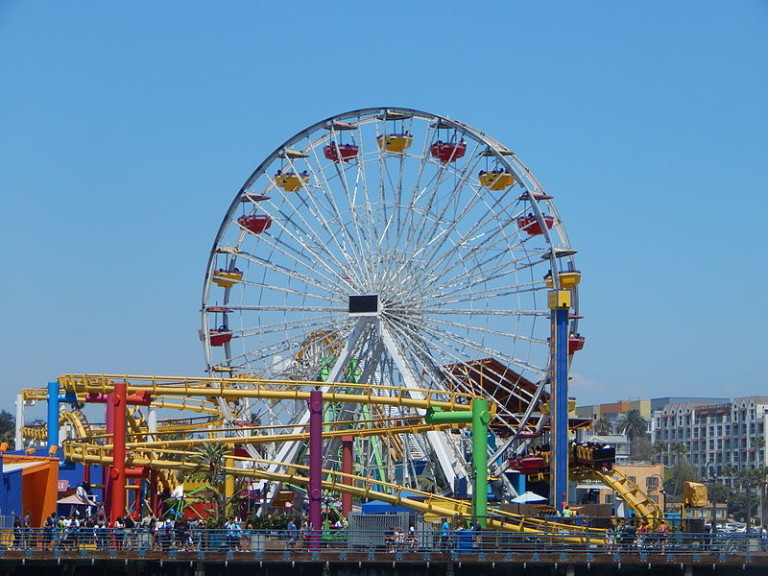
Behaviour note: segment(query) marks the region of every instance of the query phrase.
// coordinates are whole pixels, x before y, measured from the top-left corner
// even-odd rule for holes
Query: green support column
[[[476,399],[472,401],[470,411],[443,412],[440,408],[429,408],[425,417],[425,422],[429,424],[472,424],[473,463],[474,479],[472,512],[475,519],[483,529],[487,528],[487,513],[488,443],[487,439],[490,416],[488,399]]]

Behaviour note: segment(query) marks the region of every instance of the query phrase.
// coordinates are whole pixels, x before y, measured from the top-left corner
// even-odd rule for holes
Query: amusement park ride
[[[595,538],[600,532],[516,515],[486,502],[489,495],[501,504],[525,490],[527,477],[548,477],[550,506],[561,509],[570,477],[588,477],[606,482],[640,515],[654,524],[662,518],[658,506],[612,467],[612,454],[572,444],[571,432],[580,422],[569,417],[568,368],[585,339],[579,333],[578,271],[563,223],[550,196],[516,154],[489,136],[465,124],[432,114],[404,108],[376,108],[348,112],[307,127],[273,151],[254,171],[234,197],[216,235],[205,274],[200,333],[209,375],[203,378],[64,375],[46,389],[24,390],[24,400],[49,402],[48,429],[25,428],[23,432],[61,447],[65,460],[105,467],[113,517],[126,509],[126,483],[134,477],[154,504],[161,489],[174,490],[182,474],[194,470],[194,449],[206,443],[230,446],[223,466],[228,476],[245,477],[269,505],[282,489],[306,490],[311,509],[322,493],[340,495],[345,514],[360,500],[371,498],[435,515],[475,517],[483,526],[518,531],[568,532],[571,538]],[[106,424],[91,424],[84,417],[83,406],[105,403]],[[487,477],[497,478],[497,493],[488,491]],[[192,412],[196,417],[179,419],[180,412]]]

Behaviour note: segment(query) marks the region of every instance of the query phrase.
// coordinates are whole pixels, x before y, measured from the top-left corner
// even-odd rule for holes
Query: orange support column
[[[110,520],[113,524],[118,517],[123,515],[126,507],[126,476],[125,469],[126,447],[126,427],[127,413],[126,409],[127,389],[127,382],[116,382],[109,407],[113,414],[112,420],[114,425],[113,438],[113,448],[112,452],[113,462],[110,471],[110,477],[112,484],[111,497],[112,501],[107,503],[110,514]]]

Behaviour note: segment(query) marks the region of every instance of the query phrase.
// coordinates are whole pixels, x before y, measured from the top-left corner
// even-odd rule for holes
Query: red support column
[[[342,472],[346,474],[353,474],[353,436],[342,436]],[[348,519],[349,515],[352,511],[352,494],[348,493],[342,493],[342,513],[344,517]],[[352,482],[351,478],[342,477],[342,484],[345,485],[351,486]]]
[[[126,477],[125,470],[126,448],[126,429],[127,413],[126,409],[127,387],[127,382],[115,382],[114,390],[109,408],[113,413],[112,419],[114,427],[113,436],[113,448],[112,453],[113,463],[110,470],[111,488],[111,502],[108,502],[111,523],[124,514],[126,506]]]
[[[106,514],[110,515],[110,508],[112,500],[113,486],[111,475],[112,466],[102,465],[102,470],[103,498]],[[105,412],[105,431],[108,437],[114,437],[114,411],[112,408],[112,399],[115,394],[111,393],[104,396]]]

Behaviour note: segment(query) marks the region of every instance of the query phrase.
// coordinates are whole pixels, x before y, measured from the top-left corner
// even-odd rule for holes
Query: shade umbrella
[[[517,503],[522,504],[529,503],[546,501],[548,499],[530,491],[526,491],[511,500],[512,503]]]

